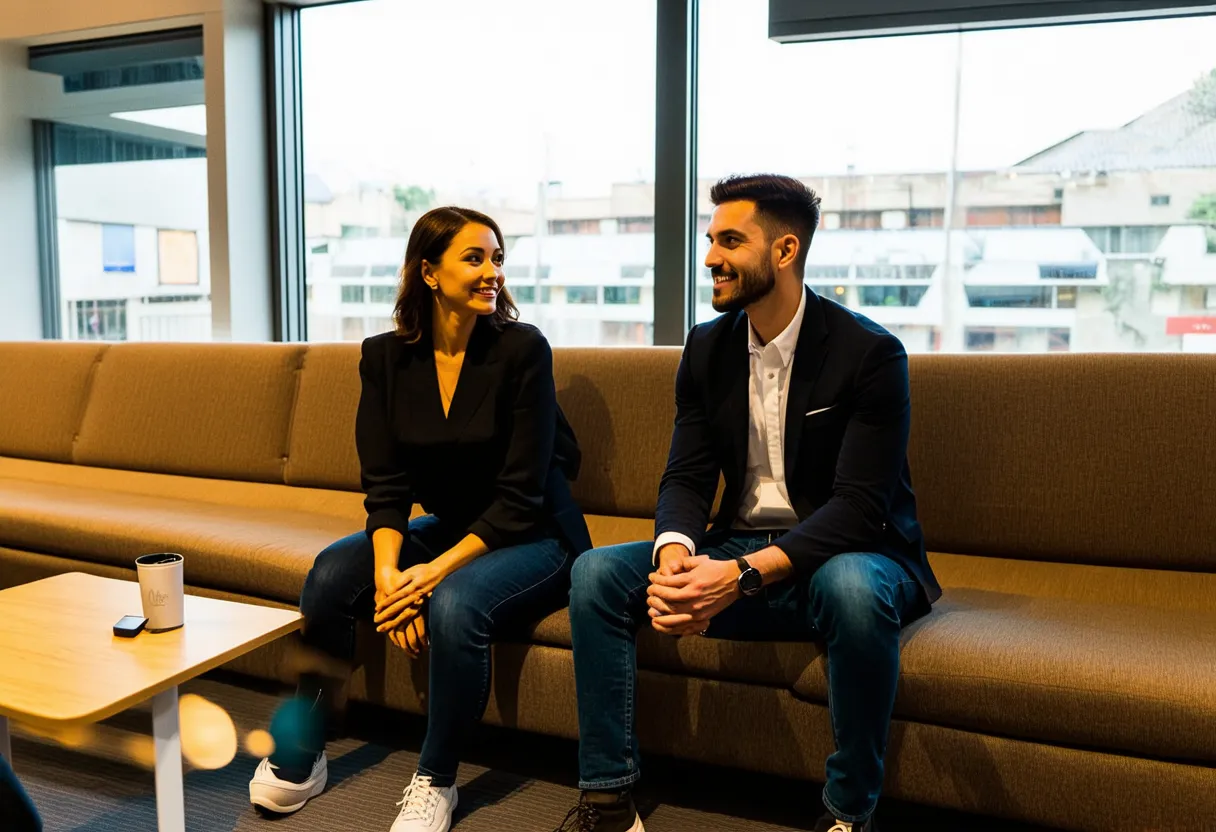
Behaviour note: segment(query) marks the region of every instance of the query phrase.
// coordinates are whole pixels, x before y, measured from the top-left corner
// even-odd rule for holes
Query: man
[[[828,759],[819,832],[872,832],[898,675],[900,630],[941,595],[926,558],[906,458],[910,419],[907,356],[899,341],[882,327],[806,289],[802,277],[809,247],[820,217],[820,199],[802,183],[788,177],[762,175],[724,179],[715,185],[706,264],[714,278],[713,305],[723,316],[693,328],[687,339],[676,381],[677,415],[656,513],[656,540],[596,549],[583,554],[574,565],[570,608],[580,724],[580,800],[561,829],[582,832],[643,832],[629,789],[640,776],[634,721],[637,628],[646,623],[662,634],[745,640],[819,640],[826,644],[836,750]],[[706,527],[720,472],[726,480],[721,506],[710,532]]]

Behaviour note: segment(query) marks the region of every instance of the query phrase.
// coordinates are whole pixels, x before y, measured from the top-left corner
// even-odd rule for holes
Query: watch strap
[[[754,586],[750,592],[744,586],[743,578],[750,572],[759,577],[759,572],[744,557],[740,556],[735,558],[736,562],[741,570],[739,578],[737,580],[741,592],[746,595],[754,595],[759,591],[760,587],[759,585]]]

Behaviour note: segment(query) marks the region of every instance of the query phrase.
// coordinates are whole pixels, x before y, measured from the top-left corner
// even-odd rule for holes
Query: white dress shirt
[[[793,528],[799,521],[790,501],[785,481],[784,460],[784,427],[793,360],[805,311],[806,296],[804,291],[795,315],[787,327],[768,344],[762,344],[749,322],[748,341],[750,374],[749,387],[749,426],[747,467],[739,509],[733,528],[754,530]],[[657,538],[654,549],[656,560],[658,550],[669,543],[681,543],[694,555],[693,540],[680,532],[665,532]]]

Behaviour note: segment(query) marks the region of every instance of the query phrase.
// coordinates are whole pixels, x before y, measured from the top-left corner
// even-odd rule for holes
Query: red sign
[[[1178,317],[1168,317],[1166,321],[1166,335],[1201,334],[1216,334],[1216,316],[1180,316]]]

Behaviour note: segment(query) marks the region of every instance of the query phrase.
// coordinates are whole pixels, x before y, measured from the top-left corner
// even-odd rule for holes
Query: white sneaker
[[[327,758],[323,752],[314,763],[309,778],[301,783],[297,783],[279,778],[275,773],[278,767],[270,762],[269,757],[262,760],[249,784],[250,800],[252,804],[277,813],[286,814],[295,812],[302,808],[308,800],[322,793],[327,783]]]
[[[455,786],[445,787],[433,787],[431,777],[415,774],[410,784],[404,791],[402,800],[396,804],[402,807],[398,816],[391,828],[390,832],[446,832],[450,829],[453,812],[457,805],[457,791]]]

